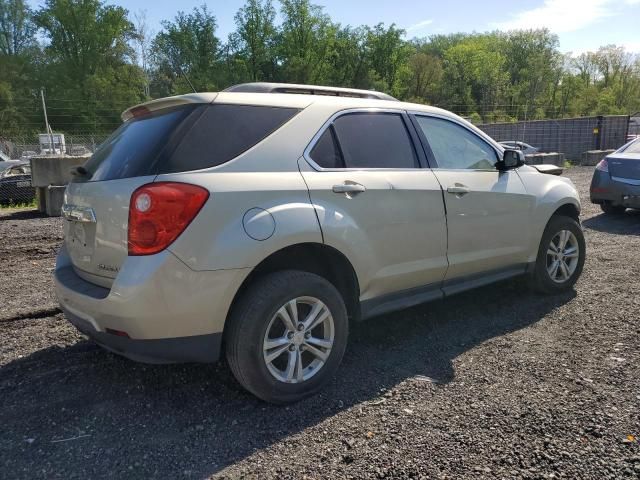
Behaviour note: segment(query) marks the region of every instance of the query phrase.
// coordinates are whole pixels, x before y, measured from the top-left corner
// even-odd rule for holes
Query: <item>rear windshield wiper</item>
[[[84,166],[80,165],[79,166],[73,167],[70,171],[71,175],[75,177],[85,177],[89,175],[89,173]]]

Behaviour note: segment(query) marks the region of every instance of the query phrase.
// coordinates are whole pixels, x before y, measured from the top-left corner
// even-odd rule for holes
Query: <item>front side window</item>
[[[461,126],[447,120],[433,117],[421,116],[416,116],[417,121],[429,144],[439,168],[450,169],[462,169],[481,170],[494,169],[498,158],[496,151],[486,142],[472,132]]]
[[[419,168],[418,160],[410,137],[402,115],[394,113],[378,112],[346,113],[337,118],[330,127],[326,129],[312,150],[310,156],[320,166],[326,168],[348,168],[363,169],[375,168],[396,169]]]

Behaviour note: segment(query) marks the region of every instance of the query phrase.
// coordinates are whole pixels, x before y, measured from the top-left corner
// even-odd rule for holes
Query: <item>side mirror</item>
[[[505,149],[502,160],[496,163],[496,168],[501,171],[504,171],[517,168],[525,164],[525,158],[524,154],[521,150],[513,149]]]

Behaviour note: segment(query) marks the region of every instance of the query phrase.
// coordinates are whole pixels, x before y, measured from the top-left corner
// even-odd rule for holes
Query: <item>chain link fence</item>
[[[7,138],[0,137],[0,150],[13,159],[20,159],[27,160],[32,156],[41,154],[42,150],[37,133],[32,135],[14,136]],[[68,155],[79,156],[93,153],[100,144],[108,137],[110,133],[94,134],[96,133],[79,133],[75,134],[64,134],[65,142],[64,153]],[[45,144],[43,148],[49,148]]]
[[[579,160],[586,151],[617,149],[627,142],[629,130],[629,116],[601,116],[548,120],[541,120],[504,123],[481,124],[477,126],[497,141],[522,141],[538,149],[542,152],[556,152],[565,154],[569,160]]]

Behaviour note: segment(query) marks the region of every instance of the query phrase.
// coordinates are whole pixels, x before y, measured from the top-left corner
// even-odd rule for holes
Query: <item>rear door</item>
[[[358,110],[342,112],[332,118],[318,134],[305,153],[305,159],[300,162],[302,174],[309,188],[311,199],[317,213],[325,243],[346,254],[352,261],[359,275],[362,300],[419,286],[431,285],[438,292],[447,267],[446,254],[446,229],[444,209],[440,185],[432,172],[422,167],[425,154],[414,148],[417,136],[404,112],[391,110]]]
[[[527,192],[516,170],[498,172],[495,167],[499,153],[491,144],[467,127],[447,119],[435,116],[415,114],[414,118],[418,130],[426,144],[435,167],[433,171],[443,188],[447,214],[448,236],[448,255],[449,267],[445,280],[459,279],[470,276],[516,266],[524,266],[527,260],[527,249],[530,242],[530,217],[536,199]]]

